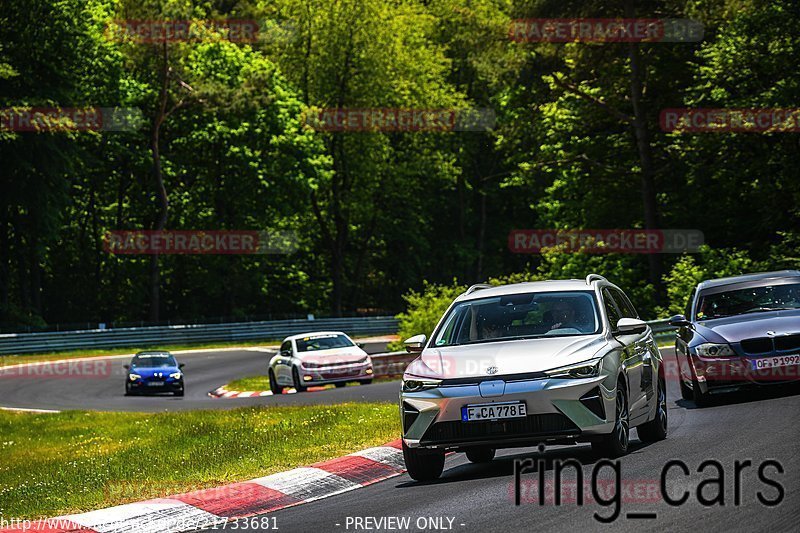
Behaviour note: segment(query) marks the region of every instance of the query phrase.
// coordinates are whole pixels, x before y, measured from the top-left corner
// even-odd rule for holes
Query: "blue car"
[[[147,351],[137,353],[131,361],[130,365],[125,365],[125,369],[128,370],[125,386],[126,395],[149,393],[171,393],[177,396],[184,396],[184,376],[182,370],[185,364],[179,364],[171,353],[162,351]]]
[[[707,403],[711,394],[733,391],[747,386],[780,384],[800,380],[800,270],[781,271],[745,275],[706,281],[699,284],[690,296],[685,315],[675,315],[670,320],[670,324],[679,328],[676,339],[676,350],[679,366],[679,381],[682,397],[700,406]]]

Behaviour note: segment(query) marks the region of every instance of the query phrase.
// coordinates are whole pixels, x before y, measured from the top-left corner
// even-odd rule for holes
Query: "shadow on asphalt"
[[[441,478],[436,480],[423,482],[409,481],[398,484],[395,488],[406,488],[430,485],[443,485],[456,482],[514,476],[514,461],[530,458],[543,458],[545,462],[545,471],[551,471],[556,461],[562,462],[568,459],[574,459],[582,465],[591,465],[603,459],[592,451],[590,445],[585,445],[551,450],[541,453],[534,449],[519,453],[499,457],[488,463],[477,464],[469,463],[453,467],[444,471]],[[636,440],[632,440],[629,445],[629,454],[636,454],[652,444]],[[537,472],[539,461],[536,461],[536,468],[526,472]]]
[[[749,388],[734,392],[717,394],[711,395],[708,400],[708,405],[701,407],[696,405],[694,401],[681,399],[674,401],[675,405],[688,410],[702,409],[755,402],[774,399],[782,398],[790,396],[800,395],[800,384],[783,384],[779,385],[775,385]]]

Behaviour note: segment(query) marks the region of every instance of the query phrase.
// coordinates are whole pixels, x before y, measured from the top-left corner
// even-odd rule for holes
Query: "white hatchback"
[[[368,354],[348,336],[344,332],[327,331],[300,334],[288,337],[282,342],[279,352],[269,360],[269,378],[271,390],[275,394],[281,394],[284,388],[292,387],[298,392],[303,392],[310,386],[334,384],[338,387],[344,387],[348,382],[371,383],[373,376],[372,361]]]

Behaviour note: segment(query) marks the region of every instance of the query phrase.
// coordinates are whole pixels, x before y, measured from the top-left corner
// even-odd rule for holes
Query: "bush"
[[[390,344],[388,349],[393,351],[402,349],[404,340],[414,335],[423,333],[430,337],[437,323],[454,299],[466,290],[466,287],[460,285],[454,280],[451,285],[436,285],[425,282],[422,292],[411,291],[402,297],[408,303],[406,311],[397,315],[399,322],[399,330],[400,340]]]

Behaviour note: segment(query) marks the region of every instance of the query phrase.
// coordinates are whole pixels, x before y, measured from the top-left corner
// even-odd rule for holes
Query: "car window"
[[[324,334],[305,337],[301,339],[296,339],[297,352],[305,352],[343,348],[355,345],[346,336],[339,334]]]
[[[599,332],[600,326],[594,294],[589,291],[565,291],[557,292],[526,293],[470,300],[459,303],[452,308],[432,339],[435,346],[450,346],[474,343],[551,336],[587,335]]]
[[[291,341],[285,341],[281,346],[279,351],[283,354],[287,353],[291,353]]]
[[[628,298],[622,291],[616,290],[611,290],[615,297],[615,301],[618,305],[620,311],[623,318],[634,318],[638,320],[639,316],[635,309],[633,305]]]
[[[169,354],[143,354],[135,356],[132,360],[131,367],[148,368],[155,368],[176,367],[177,363],[173,356]]]
[[[604,301],[605,309],[612,329],[617,329],[617,324],[621,317],[621,313],[610,289],[604,288],[602,292]]]
[[[696,319],[710,319],[742,314],[784,309],[800,309],[800,283],[786,283],[782,284],[757,286],[750,286],[742,288],[733,288],[729,290],[700,293],[698,300]]]

